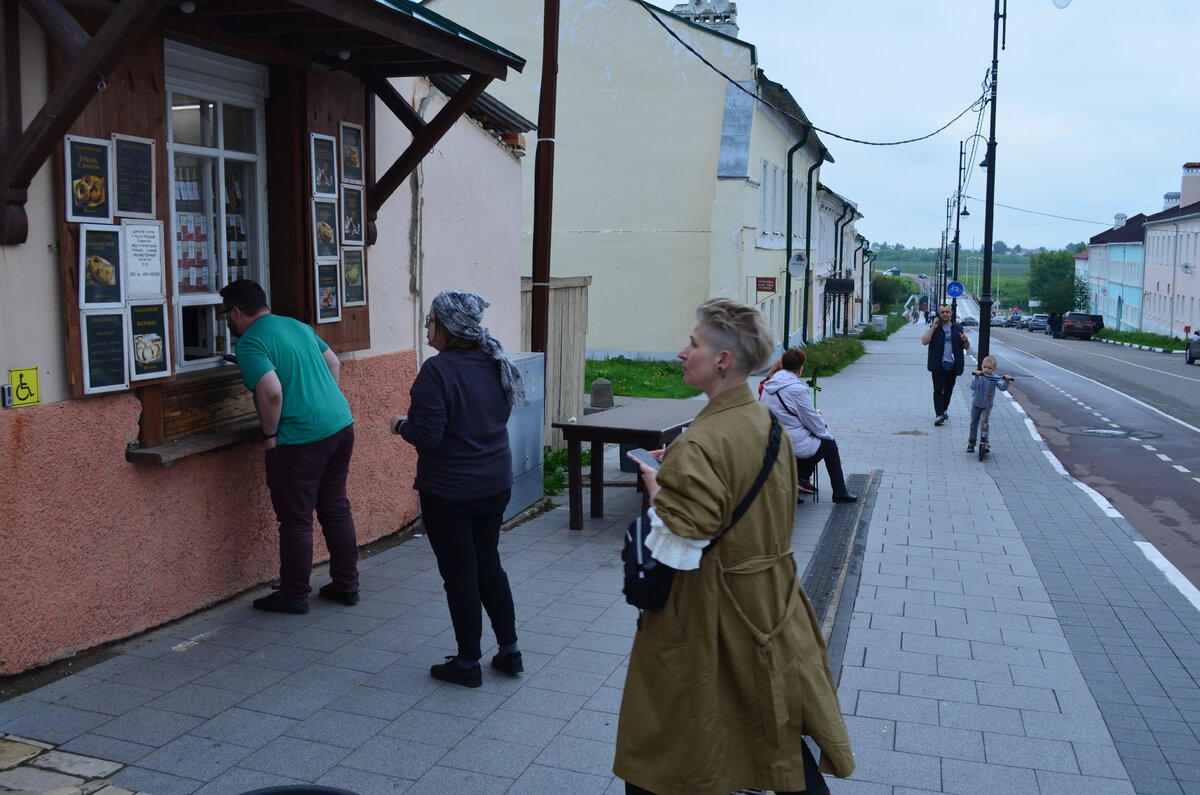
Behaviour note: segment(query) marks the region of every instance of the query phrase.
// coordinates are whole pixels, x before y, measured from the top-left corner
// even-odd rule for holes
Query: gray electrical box
[[[503,517],[506,521],[534,504],[544,496],[543,462],[544,458],[545,367],[545,353],[513,353],[510,357],[521,373],[524,383],[526,399],[523,405],[513,407],[507,427],[513,456],[513,479],[511,496]]]

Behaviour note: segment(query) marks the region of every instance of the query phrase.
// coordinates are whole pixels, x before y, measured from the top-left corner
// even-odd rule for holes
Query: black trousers
[[[509,500],[510,489],[501,493],[477,499],[454,499],[421,492],[420,503],[427,534],[442,577],[457,644],[457,657],[466,660],[479,660],[481,656],[482,609],[486,610],[499,645],[516,644],[515,611],[509,581],[501,563],[498,546],[503,511]]]
[[[953,370],[949,372],[932,372],[932,376],[935,416],[947,414],[957,375]]]
[[[847,490],[838,448],[836,441],[829,439],[821,439],[817,452],[811,457],[796,457],[798,477],[803,481],[811,478],[818,462],[824,461],[829,476],[833,494],[838,495],[846,494]]]

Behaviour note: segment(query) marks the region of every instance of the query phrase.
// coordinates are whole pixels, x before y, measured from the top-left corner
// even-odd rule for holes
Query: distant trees
[[[1002,255],[1007,253],[1009,251],[1009,247],[1002,241],[998,240],[993,242],[993,253]]]
[[[1037,253],[1030,257],[1030,267],[1029,290],[1031,297],[1040,301],[1040,308],[1047,313],[1064,313],[1086,306],[1088,294],[1086,283],[1075,274],[1073,252],[1065,250]]]

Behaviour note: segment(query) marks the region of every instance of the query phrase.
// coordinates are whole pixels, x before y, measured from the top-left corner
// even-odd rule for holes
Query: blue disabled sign
[[[962,283],[958,281],[950,281],[946,286],[946,294],[952,298],[956,298],[962,296],[964,292],[964,287]]]

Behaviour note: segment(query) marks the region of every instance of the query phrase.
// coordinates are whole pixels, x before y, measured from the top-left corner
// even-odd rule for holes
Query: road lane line
[[[1200,591],[1168,560],[1149,542],[1134,542],[1153,565],[1163,572],[1169,582],[1177,588],[1180,592],[1196,609],[1200,611]]]

